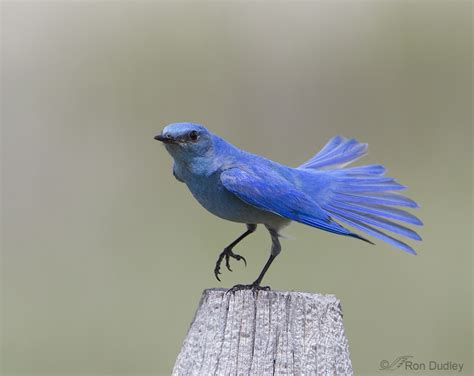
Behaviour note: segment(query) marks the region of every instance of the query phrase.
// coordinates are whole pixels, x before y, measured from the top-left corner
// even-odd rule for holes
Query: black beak
[[[168,143],[168,144],[176,142],[174,140],[174,139],[169,136],[165,137],[162,135],[160,134],[156,136],[155,135],[154,139],[164,143]]]

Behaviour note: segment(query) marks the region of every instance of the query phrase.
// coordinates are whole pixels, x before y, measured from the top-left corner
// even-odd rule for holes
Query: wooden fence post
[[[295,292],[261,291],[255,294],[247,290],[226,294],[226,289],[208,289],[203,292],[201,300],[173,370],[174,376],[208,375],[353,375],[347,340],[344,333],[340,301],[334,296]]]

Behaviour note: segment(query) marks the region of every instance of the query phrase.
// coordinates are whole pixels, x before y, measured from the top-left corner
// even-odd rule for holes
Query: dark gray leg
[[[277,231],[267,227],[268,231],[269,231],[271,236],[272,242],[271,254],[260,274],[256,280],[251,284],[255,286],[260,286],[260,284],[265,274],[273,261],[280,252],[281,250],[281,245],[279,239],[279,237]]]
[[[246,266],[247,263],[246,260],[243,256],[233,253],[232,249],[242,240],[256,230],[257,226],[256,224],[247,224],[247,231],[240,236],[225,248],[221,253],[218,258],[214,271],[215,276],[220,282],[219,274],[221,274],[220,270],[220,266],[225,256],[226,267],[230,271],[232,271],[230,267],[230,258],[232,257],[238,261],[243,260]]]
[[[231,288],[228,292],[234,292],[240,290],[246,289],[250,289],[255,291],[262,290],[270,290],[269,286],[262,287],[261,282],[263,278],[273,261],[280,252],[281,250],[281,245],[279,239],[278,232],[272,229],[267,227],[270,233],[272,239],[272,243],[271,254],[269,258],[263,268],[258,277],[252,284],[248,285],[242,285],[238,284]]]

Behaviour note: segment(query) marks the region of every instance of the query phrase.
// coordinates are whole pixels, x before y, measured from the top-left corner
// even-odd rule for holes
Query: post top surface
[[[227,293],[229,289],[223,288],[208,288],[203,291],[203,295],[209,297],[219,297],[223,298],[235,296],[242,297],[255,297],[257,300],[261,298],[266,299],[287,297],[300,298],[307,300],[317,301],[324,304],[340,304],[340,300],[333,294],[324,294],[305,292],[293,291],[261,290],[254,294],[251,290],[242,290]]]

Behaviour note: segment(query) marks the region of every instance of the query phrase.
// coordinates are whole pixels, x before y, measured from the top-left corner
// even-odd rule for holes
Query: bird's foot
[[[270,286],[261,286],[255,282],[253,283],[248,285],[238,284],[229,289],[226,293],[234,293],[238,291],[245,290],[251,290],[254,294],[254,295],[258,294],[259,291],[269,291],[271,290]]]
[[[239,261],[243,260],[246,267],[247,265],[246,259],[243,256],[233,253],[232,249],[228,248],[225,248],[221,253],[219,256],[215,266],[214,273],[216,279],[220,281],[219,274],[221,274],[220,270],[221,264],[225,257],[225,264],[228,270],[232,272],[232,270],[230,266],[230,258],[233,258]]]

